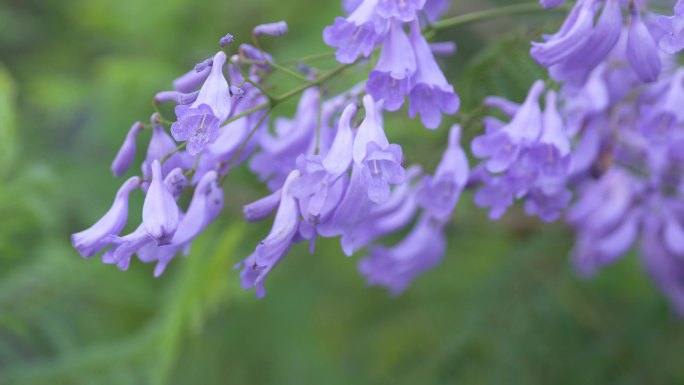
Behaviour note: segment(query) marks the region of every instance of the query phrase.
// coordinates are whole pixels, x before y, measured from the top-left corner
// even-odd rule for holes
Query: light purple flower
[[[276,214],[271,232],[256,248],[252,254],[235,267],[242,268],[241,277],[243,288],[248,289],[256,287],[256,296],[262,298],[265,294],[264,281],[271,269],[277,265],[290,248],[298,229],[299,221],[299,212],[297,202],[290,192],[290,186],[300,175],[299,171],[295,170],[290,173],[283,186],[282,194],[278,210]]]
[[[132,162],[135,157],[136,151],[136,139],[138,134],[142,131],[144,127],[140,121],[134,123],[129,130],[123,143],[111,165],[111,170],[116,177],[122,176],[129,169]]]
[[[427,128],[434,129],[441,125],[441,113],[450,114],[455,114],[460,106],[460,100],[446,79],[436,62],[429,45],[420,32],[420,26],[416,20],[411,25],[410,39],[414,50],[417,63],[417,69],[411,80],[412,87],[409,96],[409,114],[412,118],[420,112],[422,124]]]
[[[363,173],[367,174],[367,189],[370,200],[378,204],[385,202],[388,198],[390,193],[390,184],[399,184],[404,182],[404,170],[401,165],[402,157],[402,151],[400,145],[390,144],[381,125],[375,101],[370,95],[366,95],[363,99],[366,116],[359,127],[353,146],[353,159]]]
[[[635,6],[630,7],[631,19],[631,24],[629,30],[626,52],[627,57],[632,68],[643,81],[648,82],[653,82],[657,79],[662,67],[656,42],[641,19],[640,12]]]
[[[111,235],[117,235],[124,227],[127,221],[128,213],[128,200],[130,192],[140,187],[140,177],[132,177],[125,182],[119,189],[111,207],[94,225],[87,229],[72,235],[71,238],[72,245],[76,248],[83,257],[88,258],[97,253],[108,245],[107,237]]]
[[[386,21],[376,15],[375,10],[378,0],[364,0],[347,18],[337,17],[332,26],[327,26],[323,31],[323,39],[326,44],[336,48],[336,59],[342,63],[353,63],[359,56],[368,57],[385,32],[386,26]]]
[[[168,187],[164,182],[160,162],[156,160],[152,164],[152,179],[143,206],[143,223],[146,230],[150,236],[156,240],[159,245],[169,244],[178,226],[179,218],[179,209],[172,193]]]
[[[253,34],[256,36],[262,35],[279,36],[283,35],[288,32],[288,27],[286,21],[279,21],[279,22],[257,25],[253,30]]]
[[[390,28],[383,43],[381,53],[376,68],[370,72],[366,86],[367,93],[377,100],[383,100],[385,109],[395,111],[401,107],[410,89],[410,78],[416,70],[416,56],[407,37],[400,24],[395,21],[390,23]]]
[[[273,213],[279,205],[283,190],[279,189],[264,197],[246,205],[243,208],[243,216],[247,222],[256,222],[264,219]]]
[[[461,126],[455,125],[451,128],[447,148],[443,154],[440,162],[433,177],[425,175],[422,187],[418,194],[418,202],[421,207],[425,208],[431,217],[441,221],[446,221],[453,211],[460,195],[468,180],[469,172],[468,160],[460,144]]]
[[[417,13],[422,10],[427,0],[379,0],[376,11],[381,16],[388,19],[395,18],[403,22],[408,22],[417,19]]]
[[[684,0],[678,0],[673,8],[674,15],[669,17],[665,16],[659,16],[657,20],[659,26],[665,31],[665,35],[660,38],[659,43],[659,47],[669,54],[674,54],[684,49]]]
[[[394,295],[399,295],[406,289],[417,276],[434,267],[441,262],[446,246],[446,242],[441,225],[434,223],[427,217],[422,217],[403,241],[391,248],[379,247],[373,248],[368,256],[359,261],[359,270],[366,278],[368,285],[380,285],[385,287]]]
[[[211,66],[204,66],[204,68],[196,68],[201,70],[192,69],[183,75],[173,81],[173,86],[174,90],[184,93],[190,93],[199,87],[205,82],[211,71]]]
[[[195,101],[190,106],[180,105],[176,107],[176,115],[178,120],[171,125],[171,132],[175,140],[188,142],[187,150],[190,155],[195,155],[199,153],[209,144],[214,142],[219,134],[219,127],[229,116],[231,109],[231,96],[229,86],[223,74],[223,67],[226,61],[226,54],[219,51],[214,57],[210,73],[203,85]]]

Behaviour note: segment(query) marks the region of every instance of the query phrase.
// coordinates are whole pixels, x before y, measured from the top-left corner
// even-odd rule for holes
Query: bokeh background
[[[465,194],[448,229],[449,252],[441,266],[423,276],[405,293],[396,299],[379,287],[368,288],[356,271],[356,259],[343,257],[336,240],[323,240],[313,257],[299,244],[269,276],[266,299],[259,300],[239,287],[238,273],[232,269],[270,229],[270,223],[245,225],[239,212],[242,205],[266,192],[244,169],[227,179],[225,213],[194,244],[189,256],[176,258],[161,278],[152,278],[152,267],[135,261],[127,272],[79,256],[69,245],[69,235],[91,225],[109,206],[120,181],[112,177],[108,167],[129,126],[136,120],[145,120],[152,112],[150,101],[156,91],[169,88],[171,80],[215,51],[218,38],[229,31],[244,43],[255,24],[287,19],[291,33],[279,39],[265,39],[263,45],[278,58],[289,59],[330,50],[321,43],[321,29],[342,12],[337,0],[1,0],[0,5],[0,384],[457,384],[684,384],[681,354],[684,343],[684,324],[676,318],[642,271],[633,253],[589,282],[576,277],[567,259],[573,236],[562,224],[544,225],[514,209],[500,223],[489,223],[483,210],[473,207],[471,194]],[[554,28],[561,14],[508,18],[444,31],[436,40],[456,40],[460,52],[443,62],[464,103],[460,120],[467,120],[466,137],[477,135],[479,128],[470,118],[484,95],[497,94],[520,100],[533,79],[546,76],[528,57],[529,40]],[[392,140],[404,143],[407,159],[434,168],[447,131],[429,132],[399,113],[387,117],[386,128]],[[450,15],[496,6],[496,1],[453,0]],[[131,222],[139,220],[140,201],[132,206]],[[330,88],[342,90],[351,80],[335,80]],[[292,104],[280,107],[277,114],[290,115]],[[284,79],[278,90],[290,87]]]

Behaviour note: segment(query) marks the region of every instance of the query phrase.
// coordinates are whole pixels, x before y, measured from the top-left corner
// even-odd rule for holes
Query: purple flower
[[[154,124],[151,138],[148,146],[146,158],[141,165],[142,174],[144,179],[150,180],[152,176],[152,171],[151,166],[154,160],[160,161],[169,154],[173,153],[162,165],[162,175],[166,175],[172,170],[176,168],[191,168],[194,160],[187,153],[181,152],[174,152],[177,146],[173,139],[167,134],[163,126],[158,124]],[[155,121],[154,116],[152,121]]]
[[[453,211],[460,195],[468,180],[469,171],[468,160],[460,144],[461,127],[455,124],[450,130],[448,145],[435,172],[434,177],[425,176],[422,187],[418,194],[418,202],[421,207],[425,208],[431,217],[441,221],[446,221]]]
[[[321,159],[320,155],[308,156],[301,156],[298,160],[298,168],[302,174],[300,178],[293,182],[291,190],[293,195],[302,203],[306,204],[306,210],[302,210],[305,218],[314,225],[318,224],[329,197],[329,190],[335,186],[338,179],[349,170],[352,160],[352,146],[354,138],[350,122],[357,111],[355,104],[349,104],[344,110],[340,119],[336,136],[325,157]]]
[[[564,4],[564,0],[540,0],[541,5],[546,9],[548,9],[556,7],[561,5]]]
[[[366,278],[368,285],[381,285],[385,287],[394,295],[400,295],[418,275],[434,267],[441,262],[446,246],[446,242],[441,225],[432,222],[429,218],[423,216],[403,241],[391,248],[379,247],[373,248],[368,256],[359,261],[359,270]]]
[[[229,33],[228,33],[219,39],[219,45],[223,48],[230,44],[232,44],[234,41],[235,40],[233,35]]]
[[[594,19],[598,8],[595,0],[581,0],[576,3],[568,17],[557,34],[545,37],[545,43],[533,43],[531,54],[537,62],[549,68],[550,75],[557,81],[567,81],[579,84],[583,83],[590,72],[605,59],[618,42],[623,24],[619,0],[606,0],[602,12],[594,26]]]
[[[332,26],[325,27],[323,34],[323,40],[329,46],[337,48],[336,53],[336,59],[342,63],[353,63],[359,56],[368,57],[376,45],[380,40],[386,29],[386,21],[376,15],[375,10],[378,0],[363,0],[360,4],[347,18],[337,17]]]
[[[127,221],[128,213],[128,200],[130,192],[140,187],[140,178],[136,177],[132,177],[125,182],[120,188],[117,193],[113,204],[104,216],[89,228],[80,232],[76,233],[71,236],[72,245],[76,248],[83,257],[88,258],[97,253],[108,245],[107,237],[111,235],[116,235],[123,229]]]
[[[405,96],[409,93],[410,78],[416,70],[416,57],[409,41],[401,26],[398,22],[391,22],[389,31],[383,43],[382,51],[376,68],[370,72],[366,86],[367,92],[377,101],[383,100],[385,108],[390,111],[396,111],[402,106]]]
[[[243,208],[243,215],[247,222],[254,222],[262,220],[269,216],[273,212],[274,212],[279,205],[283,190],[279,189],[265,197],[246,205]]]
[[[537,140],[541,132],[541,110],[538,103],[538,99],[544,88],[543,82],[537,80],[531,88],[525,101],[517,111],[509,123],[497,130],[475,138],[472,143],[472,150],[474,155],[480,158],[489,158],[486,163],[486,167],[489,172],[496,173],[505,171],[518,159],[521,149],[531,144]]]
[[[248,289],[256,287],[256,296],[262,298],[265,294],[264,281],[271,269],[277,265],[290,248],[298,229],[299,221],[299,212],[297,202],[290,192],[290,186],[300,175],[299,171],[293,170],[288,176],[283,186],[280,203],[271,232],[256,248],[252,254],[236,266],[236,268],[242,267],[241,278],[243,288]]]
[[[630,13],[632,18],[628,37],[626,54],[632,68],[644,82],[651,82],[656,81],[662,67],[656,42],[641,19],[639,11],[635,6],[630,6]]]
[[[381,16],[388,19],[392,17],[404,22],[408,22],[417,19],[417,13],[422,10],[427,0],[379,0],[376,11]]]
[[[161,103],[172,102],[184,105],[193,103],[197,98],[199,91],[188,93],[177,91],[161,91],[156,94],[154,98],[154,103]]]
[[[379,205],[388,199],[390,192],[390,184],[399,184],[404,182],[404,170],[401,165],[402,151],[399,145],[389,143],[379,120],[377,108],[374,100],[370,95],[366,95],[363,99],[366,116],[359,127],[353,146],[353,159],[361,171],[367,175],[367,190],[369,199]]]
[[[173,88],[177,91],[184,93],[190,93],[200,86],[205,82],[211,71],[210,65],[203,68],[196,68],[201,70],[192,69],[183,75],[173,81]]]
[[[441,125],[441,113],[450,114],[455,114],[461,102],[441,71],[435,60],[430,47],[420,32],[420,26],[416,20],[411,25],[410,39],[414,50],[417,63],[416,71],[411,80],[412,87],[409,96],[409,114],[412,118],[420,112],[422,124],[427,128],[434,129]]]
[[[126,173],[135,157],[136,149],[136,141],[137,135],[141,132],[144,127],[141,122],[135,122],[130,129],[123,143],[111,165],[111,169],[114,175],[118,177]]]
[[[218,52],[213,59],[210,73],[203,85],[195,101],[189,106],[181,105],[177,106],[175,111],[178,120],[171,125],[171,132],[175,140],[188,142],[187,150],[190,155],[197,155],[209,144],[214,142],[219,134],[219,127],[227,118],[231,110],[231,98],[229,86],[223,74],[223,67],[226,61],[226,55],[222,52]]]
[[[665,32],[664,36],[661,37],[659,41],[659,47],[669,54],[674,54],[684,49],[684,1],[678,0],[673,9],[674,15],[669,17],[663,16],[659,16],[657,20],[658,24]]]
[[[143,206],[143,225],[150,236],[156,240],[159,245],[164,245],[170,242],[178,226],[179,218],[179,210],[172,193],[164,182],[160,162],[156,160],[152,164],[152,179]]]
[[[253,33],[255,36],[264,35],[262,34],[273,36],[279,36],[283,35],[288,32],[288,27],[286,21],[279,21],[279,22],[258,25],[253,29]]]
[[[318,115],[320,92],[315,88],[310,88],[302,94],[293,120],[281,118],[275,120],[275,137],[267,130],[263,130],[258,137],[259,151],[251,159],[249,165],[250,169],[257,174],[262,181],[266,181],[268,186],[272,191],[280,188],[289,172],[296,167],[296,160],[302,154],[308,155],[313,153],[315,146],[315,133],[318,121]]]

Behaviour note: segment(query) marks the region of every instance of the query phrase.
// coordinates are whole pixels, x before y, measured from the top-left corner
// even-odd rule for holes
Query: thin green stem
[[[219,183],[222,183],[224,179],[232,168],[242,155],[247,145],[254,135],[258,129],[263,123],[269,115],[273,108],[269,108],[264,114],[257,122],[240,146],[236,152],[230,160],[228,164],[228,172],[220,177]]]
[[[270,99],[273,99],[273,96],[258,83],[251,79],[247,73],[241,67],[238,63],[236,63],[231,59],[230,58],[229,63],[231,64],[239,71],[244,81],[245,81],[257,88],[263,95]]]
[[[432,24],[430,28],[432,30],[439,30],[452,27],[459,26],[504,16],[509,16],[523,14],[543,12],[547,11],[537,2],[530,2],[528,3],[516,4],[498,7],[486,10],[474,12],[445,19]]]

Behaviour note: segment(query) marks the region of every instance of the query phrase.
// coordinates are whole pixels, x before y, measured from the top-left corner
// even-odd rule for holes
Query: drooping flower
[[[210,72],[199,93],[196,100],[189,106],[179,105],[175,109],[177,120],[171,127],[171,132],[175,140],[188,142],[187,150],[190,155],[197,155],[209,144],[214,142],[219,134],[219,127],[229,116],[231,109],[231,97],[229,85],[224,76],[223,69],[226,59],[226,54],[221,51],[214,56]]]
[[[403,105],[405,97],[410,89],[410,78],[416,70],[416,57],[409,41],[399,22],[393,21],[383,42],[382,49],[376,68],[370,72],[366,86],[367,91],[375,100],[384,102],[384,108],[390,111],[396,111]]]
[[[169,244],[178,226],[179,218],[179,209],[172,193],[168,187],[164,182],[160,162],[156,160],[152,164],[152,179],[143,206],[143,225],[150,236],[160,245]]]
[[[363,97],[363,104],[367,115],[359,127],[353,146],[353,160],[358,166],[360,171],[367,175],[367,189],[370,200],[379,204],[387,200],[390,193],[390,184],[399,184],[404,182],[404,170],[401,165],[402,157],[402,148],[396,144],[390,144],[379,119],[376,103],[369,94]]]
[[[631,21],[626,50],[626,55],[632,68],[643,81],[648,82],[652,82],[656,80],[661,70],[662,65],[660,59],[657,44],[641,18],[639,10],[634,6],[630,6]]]
[[[326,44],[336,48],[336,59],[342,63],[353,63],[359,56],[368,57],[385,32],[386,28],[386,21],[378,16],[375,10],[378,0],[363,0],[359,5],[347,18],[337,17],[333,25],[325,27],[323,31],[323,39]]]
[[[446,248],[446,242],[441,225],[432,221],[429,217],[423,216],[403,241],[391,248],[381,247],[374,247],[368,256],[359,261],[359,271],[366,277],[368,285],[380,285],[385,287],[394,295],[399,295],[406,289],[417,276],[440,263]]]
[[[395,18],[403,22],[408,22],[414,20],[416,20],[418,12],[422,10],[427,0],[378,0],[377,13],[381,16],[388,19]]]
[[[129,168],[135,156],[136,150],[136,139],[138,134],[142,131],[143,127],[142,122],[135,122],[132,126],[127,134],[123,144],[117,154],[111,165],[111,169],[114,175],[118,177],[124,174]]]
[[[140,187],[140,177],[132,177],[125,182],[119,189],[116,195],[114,202],[109,210],[94,225],[87,229],[80,232],[76,233],[71,236],[72,245],[79,251],[83,257],[88,258],[97,253],[108,245],[107,237],[111,235],[117,235],[124,227],[127,221],[128,215],[128,200],[130,192]]]
[[[658,17],[657,21],[660,27],[665,31],[665,35],[660,38],[659,43],[659,47],[669,54],[674,54],[684,49],[684,1],[678,0],[673,8],[674,15],[669,17],[663,16]]]
[[[468,160],[460,144],[461,127],[455,124],[451,129],[447,148],[443,154],[440,162],[433,177],[425,175],[421,189],[418,193],[418,203],[421,207],[425,208],[431,217],[441,221],[446,221],[453,211],[455,207],[461,192],[464,188],[468,180],[469,171]]]
[[[265,295],[264,281],[272,268],[276,266],[291,247],[299,226],[299,212],[297,202],[290,192],[291,185],[300,175],[299,171],[295,170],[290,173],[283,186],[280,203],[276,214],[271,232],[256,248],[252,254],[235,267],[242,268],[241,277],[243,288],[247,289],[256,288],[257,298]]]
[[[409,115],[413,118],[416,114],[420,114],[422,123],[426,128],[435,129],[441,124],[441,113],[450,114],[455,114],[460,106],[460,100],[446,79],[435,60],[431,49],[421,32],[418,22],[414,20],[411,24],[410,38],[417,62],[416,72],[411,79],[412,86],[409,96]]]

